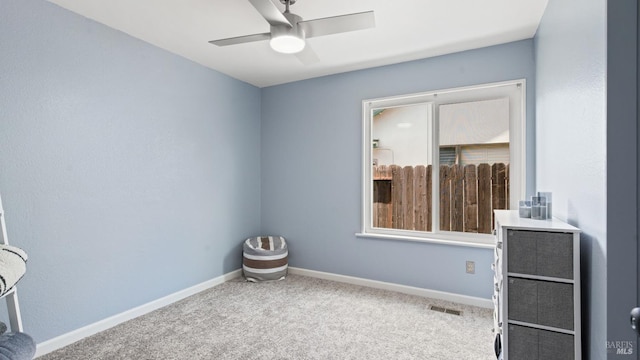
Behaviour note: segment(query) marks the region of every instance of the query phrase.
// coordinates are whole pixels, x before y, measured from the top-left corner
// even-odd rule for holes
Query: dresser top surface
[[[538,220],[527,218],[520,218],[518,210],[494,210],[495,215],[496,227],[500,226],[518,229],[537,230],[572,232],[579,232],[579,229],[563,221],[557,219],[543,220]]]

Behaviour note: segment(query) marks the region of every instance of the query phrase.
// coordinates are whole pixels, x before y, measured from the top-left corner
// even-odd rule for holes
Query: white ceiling
[[[265,41],[221,47],[209,44],[209,40],[269,32],[269,25],[247,0],[48,0],[51,2],[171,52],[256,86],[263,87],[326,75],[419,59],[530,38],[534,36],[547,4],[547,0],[299,0],[291,7],[291,11],[306,20],[374,10],[376,28],[307,39],[307,44],[311,46],[320,59],[316,64],[304,65],[294,56],[275,53]],[[271,1],[284,11],[284,6],[277,0]]]

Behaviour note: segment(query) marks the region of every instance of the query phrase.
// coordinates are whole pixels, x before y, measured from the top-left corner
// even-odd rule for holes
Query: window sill
[[[475,241],[457,238],[456,239],[446,238],[424,237],[416,237],[404,235],[376,234],[378,233],[355,233],[356,237],[363,238],[390,240],[395,240],[416,242],[431,243],[445,245],[493,249],[495,246],[494,241],[494,237],[490,235],[480,234],[480,238]]]

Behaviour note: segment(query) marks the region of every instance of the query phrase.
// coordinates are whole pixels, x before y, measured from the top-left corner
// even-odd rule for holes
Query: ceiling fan
[[[298,0],[279,0],[287,7],[283,13],[269,0],[248,0],[270,25],[270,32],[209,41],[209,43],[219,46],[225,46],[257,41],[269,40],[271,48],[278,52],[288,54],[295,54],[303,64],[309,64],[319,61],[317,55],[306,43],[306,39],[321,36],[370,28],[375,27],[374,11],[369,11],[309,20],[304,20],[299,16],[289,11],[289,7]]]

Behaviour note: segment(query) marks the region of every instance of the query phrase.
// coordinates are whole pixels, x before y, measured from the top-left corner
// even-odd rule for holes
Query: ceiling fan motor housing
[[[297,24],[303,19],[301,17],[293,13],[285,12],[283,14],[292,26],[285,24],[271,25],[271,38],[270,43],[272,48],[278,52],[287,53],[296,53],[304,49],[305,43],[305,34],[304,29]]]

